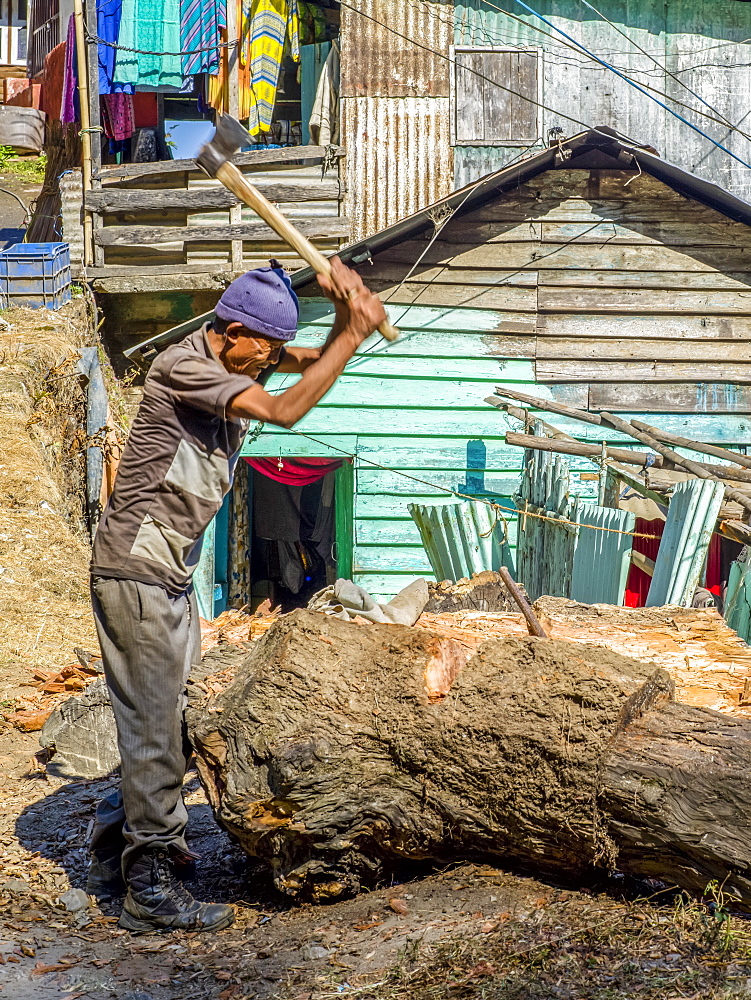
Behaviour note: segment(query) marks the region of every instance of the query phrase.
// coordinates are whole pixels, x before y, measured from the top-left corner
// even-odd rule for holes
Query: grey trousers
[[[94,577],[91,584],[92,605],[117,729],[121,766],[121,793],[103,800],[99,807],[91,848],[113,844],[124,835],[123,872],[137,855],[156,843],[187,851],[184,835],[188,815],[182,797],[182,784],[190,753],[184,724],[185,686],[191,667],[200,657],[200,631],[198,613],[193,590],[176,597],[160,587],[129,580]]]

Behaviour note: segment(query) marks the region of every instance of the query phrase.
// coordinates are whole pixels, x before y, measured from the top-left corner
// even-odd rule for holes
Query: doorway
[[[350,462],[336,459],[283,456],[279,458],[259,458],[245,459],[250,466],[248,480],[249,494],[250,610],[254,611],[265,602],[286,612],[305,606],[314,594],[341,576],[351,577],[352,545],[353,472]]]

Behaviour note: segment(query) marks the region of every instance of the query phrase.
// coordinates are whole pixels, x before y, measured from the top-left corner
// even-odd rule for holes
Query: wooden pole
[[[548,636],[536,615],[531,605],[511,576],[510,572],[505,566],[501,566],[498,572],[513,599],[521,611],[527,623],[530,634],[542,638],[548,638]]]
[[[660,442],[650,434],[637,428],[633,424],[607,412],[602,412],[601,417],[616,429],[633,437],[654,450],[670,461],[676,466],[685,470],[702,479],[720,482],[729,477],[727,467],[717,466],[718,474],[707,471],[707,466],[703,463],[698,463],[680,455]],[[751,514],[751,497],[735,488],[725,486],[725,497],[739,504]],[[751,481],[751,472],[741,471],[735,472],[731,470],[733,478],[737,478],[745,481],[747,476]]]
[[[499,408],[503,408],[501,397],[524,402],[536,408],[596,425],[603,425],[603,414],[594,414],[551,400],[542,399],[503,387],[497,387],[495,396],[488,397],[485,401]],[[710,455],[751,469],[751,456],[743,455],[667,432],[637,420],[632,420],[633,425],[646,431],[661,441]]]
[[[85,40],[83,5],[82,0],[73,0],[75,33],[77,54],[77,67],[81,125],[82,155],[82,184],[84,195],[92,188],[92,165],[89,92],[86,38]],[[83,219],[84,241],[84,265],[91,266],[94,260],[92,216],[90,212],[84,212]]]
[[[508,444],[525,448],[586,457],[602,457],[602,446],[507,432],[505,439]],[[609,447],[606,450],[606,457],[628,464],[645,465],[648,454]],[[726,486],[725,497],[739,504],[751,513],[751,496],[732,487]],[[722,482],[722,478],[706,472],[705,467],[677,456],[678,461],[689,463],[682,467],[700,478],[712,479]],[[662,450],[670,453],[670,449],[655,441],[655,449],[660,455]],[[659,457],[653,467],[663,467]],[[694,471],[689,465],[695,467],[698,471]]]
[[[100,108],[98,44],[86,39],[86,49],[88,73],[88,89],[89,127],[91,131],[88,135],[91,161],[91,190],[101,190],[101,123]],[[92,255],[94,266],[104,265],[104,249],[96,243],[96,232],[101,226],[101,215],[92,211],[89,215],[91,221]],[[97,34],[97,21],[96,0],[85,0],[85,22],[89,35]],[[80,99],[83,103],[83,94]]]
[[[240,117],[239,110],[240,83],[239,79],[240,67],[239,49],[240,45],[240,20],[237,0],[228,0],[226,5],[227,35],[228,41],[236,43],[228,49],[228,114],[238,121]],[[230,258],[231,268],[233,272],[243,271],[243,240],[232,240],[230,247]],[[243,205],[239,203],[229,209],[229,218],[230,224],[241,224]]]

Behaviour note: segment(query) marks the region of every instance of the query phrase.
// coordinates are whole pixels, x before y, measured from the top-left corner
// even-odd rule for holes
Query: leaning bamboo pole
[[[668,432],[638,420],[630,421],[636,427],[647,432],[657,439],[667,444],[686,448],[724,460],[751,469],[751,456],[744,455]],[[503,397],[527,403],[537,408],[596,425],[603,425],[604,412],[598,414],[580,410],[574,407],[551,400],[545,400],[503,387],[496,387],[496,396],[488,397],[485,401],[497,406],[496,397]]]
[[[89,90],[87,50],[84,27],[83,0],[73,0],[77,59],[78,84],[81,126],[82,156],[82,184],[84,196],[92,188],[92,167],[89,101]],[[84,211],[83,218],[84,250],[84,266],[91,266],[94,260],[92,216],[88,211]]]

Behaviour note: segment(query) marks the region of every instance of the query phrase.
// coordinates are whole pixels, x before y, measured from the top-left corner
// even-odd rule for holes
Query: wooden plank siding
[[[728,220],[647,177],[613,171],[554,170],[447,224],[407,284],[400,284],[431,238],[409,240],[374,255],[373,263],[360,266],[364,279],[387,299],[390,318],[403,332],[393,345],[374,337],[362,347],[333,389],[295,429],[309,436],[267,428],[245,451],[257,455],[326,454],[327,445],[348,436],[345,451],[356,456],[354,519],[354,575],[357,582],[381,597],[391,595],[417,575],[431,573],[407,504],[452,502],[448,489],[479,497],[500,497],[508,508],[520,477],[523,452],[504,443],[505,432],[520,425],[483,401],[499,384],[584,407],[640,416],[671,431],[733,448],[751,446],[751,229]],[[331,322],[331,307],[319,298],[302,299],[300,342],[320,344]],[[556,417],[553,423],[581,440],[622,444],[631,440],[609,429]],[[572,460],[572,488],[582,496],[596,496],[595,464],[581,458]],[[270,382],[270,388],[290,385],[289,375]],[[515,517],[509,512],[509,528],[514,545]]]

